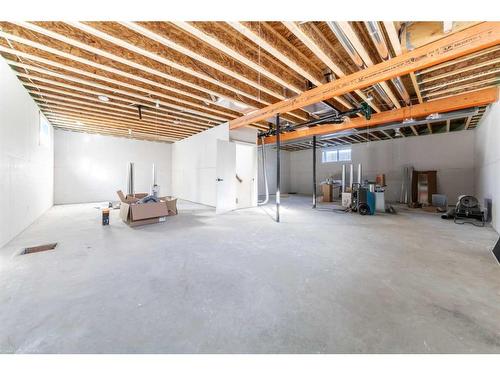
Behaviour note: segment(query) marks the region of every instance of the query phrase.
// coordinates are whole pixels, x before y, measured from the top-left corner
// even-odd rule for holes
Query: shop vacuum
[[[441,216],[444,219],[453,219],[455,223],[459,224],[470,223],[477,226],[485,226],[485,213],[481,209],[478,200],[473,196],[463,195],[458,197],[458,201],[455,207],[451,209],[446,213]]]

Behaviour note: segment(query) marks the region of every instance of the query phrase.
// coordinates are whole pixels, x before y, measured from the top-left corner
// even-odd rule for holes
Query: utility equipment
[[[453,217],[455,223],[458,224],[470,223],[476,226],[484,226],[485,222],[485,216],[484,211],[481,210],[478,200],[473,196],[465,195],[461,195],[458,199],[456,206],[441,216],[444,219],[452,219]]]
[[[481,211],[478,200],[474,196],[462,195],[459,199],[455,208],[454,222],[458,224],[471,223],[475,225],[484,226],[485,220],[484,216],[484,211]],[[482,223],[478,224],[474,221],[479,221]]]

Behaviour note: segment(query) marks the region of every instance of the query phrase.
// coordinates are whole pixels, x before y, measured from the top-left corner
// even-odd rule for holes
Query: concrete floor
[[[500,267],[490,251],[499,236],[490,228],[478,228],[442,220],[434,214],[402,211],[395,215],[378,215],[374,217],[311,210],[308,198],[293,196],[283,199],[282,224],[274,223],[269,216],[274,206],[240,211],[218,216],[209,208],[181,201],[179,216],[169,218],[166,223],[131,229],[119,220],[117,211],[113,211],[110,227],[102,227],[96,204],[56,206],[0,251],[0,352],[41,353],[453,353],[500,352]],[[59,242],[58,250],[29,255],[17,255],[23,247],[52,242]]]

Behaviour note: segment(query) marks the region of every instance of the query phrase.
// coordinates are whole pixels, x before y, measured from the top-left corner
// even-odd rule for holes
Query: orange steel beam
[[[287,99],[249,113],[241,117],[229,121],[230,130],[248,125],[253,122],[264,120],[274,116],[279,113],[284,113],[337,96],[342,95],[360,89],[403,75],[484,49],[500,44],[500,22],[485,22],[458,32],[389,60],[317,87],[302,93],[293,98]]]
[[[458,95],[446,98],[389,111],[374,114],[369,121],[362,117],[353,118],[349,121],[342,124],[331,124],[319,125],[314,127],[299,129],[295,131],[281,134],[281,142],[291,141],[311,137],[315,135],[327,135],[354,128],[365,128],[393,122],[401,121],[405,119],[423,117],[435,113],[443,113],[478,106],[486,105],[497,101],[499,97],[499,89],[498,86]],[[275,136],[271,136],[264,139],[266,144],[275,143]]]

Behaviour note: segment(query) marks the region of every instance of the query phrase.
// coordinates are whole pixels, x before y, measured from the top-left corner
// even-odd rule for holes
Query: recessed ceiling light
[[[104,102],[108,102],[109,100],[109,98],[105,95],[98,95],[98,99]]]

